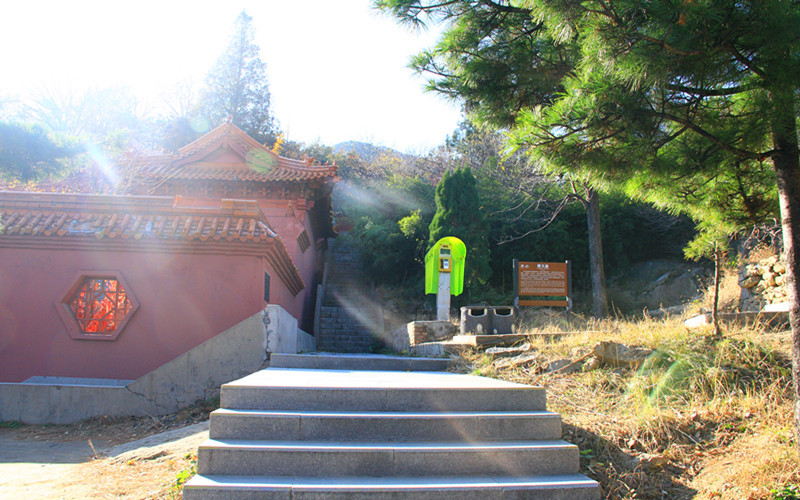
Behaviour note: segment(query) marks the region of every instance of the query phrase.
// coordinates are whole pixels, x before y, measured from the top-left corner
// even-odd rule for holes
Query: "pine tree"
[[[402,22],[424,25],[424,20],[442,20],[449,23],[444,35],[433,49],[425,51],[413,59],[411,66],[420,73],[429,75],[428,89],[460,101],[472,119],[480,124],[503,129],[515,126],[520,112],[533,107],[551,104],[564,89],[562,80],[574,70],[578,47],[576,43],[556,43],[544,24],[532,16],[530,9],[519,6],[520,2],[475,0],[441,2],[434,0],[378,0],[377,5],[382,9],[390,12]],[[599,193],[582,179],[574,178],[577,182],[572,197],[580,201],[586,209],[592,287],[593,312],[596,317],[606,316],[608,308],[598,197]],[[530,169],[532,177],[540,174]]]
[[[25,181],[38,180],[63,172],[65,167],[61,160],[79,153],[76,147],[67,147],[54,143],[40,127],[27,127],[22,125],[9,123],[0,123],[0,179]]]
[[[800,152],[798,148],[797,103],[800,86],[800,6],[797,2],[766,0],[683,2],[624,0],[605,1],[600,9],[582,0],[527,0],[533,18],[539,20],[556,43],[579,45],[574,73],[560,81],[565,91],[549,105],[523,113],[517,125],[517,142],[531,147],[538,160],[558,170],[573,171],[602,183],[620,185],[672,208],[700,215],[713,233],[715,219],[735,229],[742,216],[756,220],[763,215],[780,211],[792,327],[796,441],[800,448],[800,203]],[[670,201],[664,193],[676,192],[685,194]],[[774,175],[770,181],[765,175],[770,164]]]
[[[455,236],[463,241],[467,250],[465,273],[465,285],[473,290],[478,286],[485,284],[491,275],[491,269],[489,265],[488,223],[484,209],[481,203],[476,180],[469,167],[446,172],[436,188],[436,211],[429,227],[429,249],[441,238],[448,236]]]
[[[259,142],[271,145],[277,137],[277,127],[271,111],[266,65],[260,58],[260,47],[254,42],[255,32],[251,17],[243,10],[236,19],[233,32],[229,40],[228,46],[206,78],[206,87],[201,98],[200,113],[213,125],[219,125],[230,116],[233,123]]]

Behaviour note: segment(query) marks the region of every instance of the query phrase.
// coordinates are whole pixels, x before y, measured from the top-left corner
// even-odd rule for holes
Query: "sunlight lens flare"
[[[195,116],[190,119],[190,125],[193,130],[199,133],[204,133],[210,130],[210,124],[208,120],[204,117],[200,116]]]
[[[115,167],[108,159],[105,154],[99,146],[93,143],[86,143],[85,145],[86,151],[90,157],[101,170],[108,181],[115,187],[120,183],[120,177],[117,172]]]

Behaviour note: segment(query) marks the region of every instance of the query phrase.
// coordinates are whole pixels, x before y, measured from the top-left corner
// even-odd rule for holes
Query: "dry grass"
[[[135,500],[158,499],[180,499],[182,494],[182,484],[196,472],[198,438],[187,438],[152,448],[128,452],[116,457],[98,457],[87,462],[70,465],[68,473],[55,477],[45,477],[37,481],[33,478],[20,478],[30,483],[25,491],[31,493],[31,498],[94,498]],[[86,420],[79,423],[67,425],[8,425],[6,431],[21,440],[62,441],[89,440],[98,443],[102,442],[109,447],[137,440],[169,430],[173,430],[208,420],[210,412],[219,407],[219,398],[206,401],[200,401],[176,413],[156,418],[148,417],[104,417]]]
[[[735,269],[725,268],[722,272],[720,283],[719,296],[719,311],[734,312],[738,310],[741,291],[739,284],[738,270]],[[713,307],[713,281],[697,305],[697,306],[707,311],[711,311]]]
[[[547,387],[549,408],[563,416],[565,438],[582,448],[581,471],[601,482],[604,498],[689,498],[752,499],[773,498],[769,490],[800,482],[792,416],[788,346],[788,334],[768,335],[752,330],[729,331],[721,341],[685,328],[678,320],[658,321],[654,320],[630,321],[608,320],[584,325],[595,333],[578,333],[555,343],[533,338],[530,342],[546,359],[579,359],[602,339],[656,349],[640,369],[600,368],[568,374],[562,372],[548,373],[540,366],[500,370],[480,351],[465,352],[463,364],[480,374]],[[550,331],[564,329],[557,322]],[[571,327],[581,327],[574,318]]]
[[[95,498],[137,500],[160,499],[181,499],[182,488],[177,479],[183,476],[182,471],[195,470],[196,454],[185,454],[166,453],[151,458],[131,459],[124,462],[107,459],[93,461],[76,468],[69,480],[62,485],[65,491],[82,495],[71,494],[66,498]],[[91,484],[91,492],[82,492],[80,488]]]

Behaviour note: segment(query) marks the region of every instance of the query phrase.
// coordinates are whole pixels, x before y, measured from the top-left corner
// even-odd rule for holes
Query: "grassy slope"
[[[562,414],[565,438],[582,448],[581,471],[602,483],[604,498],[714,498],[729,499],[790,498],[777,496],[770,491],[800,482],[792,416],[787,333],[766,333],[757,328],[729,330],[722,339],[708,338],[709,331],[689,331],[678,320],[659,321],[647,320],[638,322],[612,321],[582,326],[593,333],[578,334],[557,342],[531,341],[543,357],[535,364],[514,368],[497,368],[490,357],[478,351],[464,353],[464,368],[488,376],[547,387],[549,409]],[[656,349],[639,370],[608,367],[581,370],[576,373],[546,372],[546,360],[577,359],[590,351],[601,339]],[[564,330],[564,325],[551,324],[543,330]]]

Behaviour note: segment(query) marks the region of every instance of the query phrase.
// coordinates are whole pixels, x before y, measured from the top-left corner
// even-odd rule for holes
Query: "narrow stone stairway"
[[[273,355],[272,367],[222,386],[221,408],[211,414],[210,439],[198,449],[198,474],[184,486],[185,500],[252,499],[502,499],[599,500],[599,484],[578,473],[578,447],[561,440],[561,421],[559,415],[546,411],[544,389],[467,375],[433,371],[358,370],[366,364],[362,356],[322,359],[313,355],[302,358]],[[338,369],[278,368],[274,365],[312,367],[338,365]],[[400,362],[397,369],[408,369],[409,365]],[[437,369],[432,363],[418,368]],[[393,366],[389,356],[383,366]]]
[[[383,328],[383,321],[381,309],[375,298],[374,288],[371,282],[363,272],[357,247],[349,243],[343,236],[332,242],[329,258],[327,281],[320,313],[317,347],[318,351],[335,352],[366,353],[381,346],[380,338]]]

